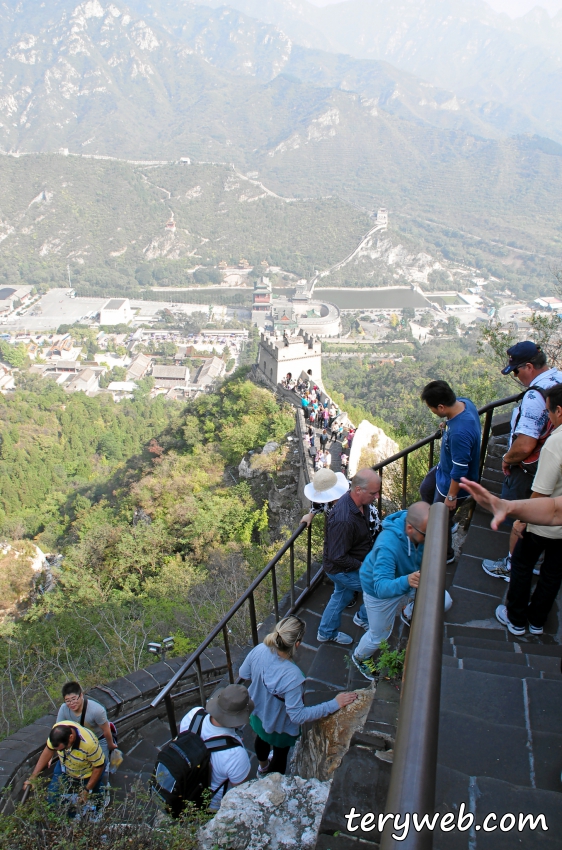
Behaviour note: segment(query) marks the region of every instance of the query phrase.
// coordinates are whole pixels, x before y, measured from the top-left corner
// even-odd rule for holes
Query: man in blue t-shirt
[[[421,484],[420,491],[423,500],[431,504],[435,502],[445,502],[450,512],[447,563],[454,561],[454,551],[452,545],[452,534],[453,518],[458,508],[470,495],[460,486],[460,480],[463,476],[472,481],[478,481],[479,471],[481,432],[480,419],[476,408],[472,401],[466,398],[457,398],[451,387],[444,381],[432,381],[424,387],[420,397],[435,415],[445,419],[439,462],[437,466],[432,468]]]

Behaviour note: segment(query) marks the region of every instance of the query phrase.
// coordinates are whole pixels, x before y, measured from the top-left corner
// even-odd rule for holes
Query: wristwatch
[[[447,496],[447,500],[452,502],[455,501],[456,501],[457,496],[452,496],[448,494]]]

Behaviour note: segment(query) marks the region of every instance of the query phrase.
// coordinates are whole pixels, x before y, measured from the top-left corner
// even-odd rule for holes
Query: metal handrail
[[[209,683],[204,682],[201,664],[201,656],[214,640],[222,634],[229,680],[234,683],[234,675],[228,635],[228,623],[247,602],[249,610],[252,642],[254,646],[258,644],[258,629],[254,595],[255,591],[267,577],[271,575],[274,614],[279,620],[279,606],[275,568],[283,556],[289,551],[290,555],[290,610],[286,613],[294,613],[323,577],[321,568],[313,577],[311,573],[311,526],[301,523],[282,547],[220,621],[205,638],[148,706],[144,709],[139,709],[137,713],[157,708],[164,701],[172,736],[178,734],[173,701],[178,698],[179,694],[172,694],[173,689],[191,668],[195,666],[200,696],[205,702],[205,688]],[[373,468],[382,476],[383,469],[398,460],[403,460],[402,489],[402,506],[406,507],[408,475],[408,458],[410,454],[428,445],[430,446],[429,459],[429,467],[433,466],[435,441],[441,438],[442,433],[439,429],[433,434],[420,440],[408,447],[376,464]],[[308,527],[306,578],[305,589],[295,599],[295,580],[294,543]],[[491,412],[499,407],[512,403],[520,398],[520,394],[506,398],[487,404],[478,411],[480,415],[486,414],[482,443],[484,453],[488,442],[491,425]],[[382,507],[382,488],[379,497],[379,511]]]
[[[378,473],[382,480],[384,468],[402,459],[402,492],[401,496],[402,508],[407,507],[408,461],[408,457],[415,452],[428,445],[430,447],[428,468],[431,469],[434,465],[434,456],[435,444],[442,436],[442,430],[440,429],[435,432],[376,464],[371,468]],[[488,403],[477,410],[479,416],[486,415],[482,433],[480,457],[479,481],[483,471],[485,457],[492,425],[493,414],[496,409],[519,401],[522,397],[523,392]],[[379,514],[382,510],[382,487],[378,499]]]
[[[446,565],[448,510],[444,503],[435,503],[430,510],[421,569],[420,583],[417,592],[406,657],[400,705],[400,714],[395,743],[390,785],[386,803],[386,814],[400,815],[400,822],[404,822],[404,815],[416,813],[420,817],[434,814],[438,742]],[[432,846],[432,833],[427,829],[419,832],[412,828],[403,840],[398,841],[391,837],[395,829],[393,820],[389,820],[383,831],[380,846],[381,850],[395,850],[399,847],[409,850],[429,850]]]
[[[300,605],[306,596],[316,587],[322,576],[322,570],[317,571],[315,575],[311,576],[311,542],[312,524],[300,523],[298,527],[242,595],[176,672],[165,686],[146,708],[146,710],[155,709],[163,701],[165,702],[169,725],[173,737],[178,734],[173,701],[179,695],[172,695],[172,690],[195,664],[201,700],[205,701],[204,683],[201,666],[201,656],[213,641],[222,633],[229,678],[234,683],[234,675],[228,635],[228,624],[238,611],[248,602],[252,642],[255,647],[259,641],[254,592],[268,576],[271,576],[274,613],[277,620],[279,619],[279,603],[275,568],[283,556],[289,551],[290,555],[290,607],[286,615],[294,612]],[[307,530],[306,584],[304,589],[295,600],[294,543]]]

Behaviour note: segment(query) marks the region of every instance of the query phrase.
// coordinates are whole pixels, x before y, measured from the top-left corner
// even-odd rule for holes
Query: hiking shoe
[[[451,531],[451,533],[454,534],[458,531],[459,526],[459,522],[457,522],[452,526]]]
[[[321,643],[332,642],[341,645],[350,645],[354,642],[352,637],[342,632],[338,632],[334,638],[324,637],[317,633],[317,640]]]
[[[358,626],[362,627],[365,631],[369,631],[369,625],[368,620],[363,620],[360,616],[358,611],[354,616],[353,619],[353,623]]]
[[[447,558],[446,563],[447,565],[451,564],[455,561],[455,557],[456,557],[453,553],[453,555]]]
[[[355,652],[351,656],[352,661],[362,675],[368,680],[372,682],[375,678],[376,672],[375,664],[372,658],[360,659],[355,656]]]
[[[529,633],[533,635],[542,635],[543,633],[543,627],[540,627],[534,626],[529,623]]]
[[[507,612],[507,607],[502,604],[497,607],[495,612],[496,618],[500,623],[508,628],[509,632],[520,637],[525,634],[525,627],[520,627],[516,626],[510,622]]]
[[[351,608],[355,607],[356,604],[359,596],[359,592],[355,590],[353,600],[345,607],[347,608]]]
[[[402,610],[400,616],[401,621],[406,625],[410,627],[413,614],[414,602],[412,601],[405,606]]]
[[[507,582],[510,582],[510,561],[509,556],[498,560],[484,559],[482,565],[483,570],[490,576],[500,578]]]

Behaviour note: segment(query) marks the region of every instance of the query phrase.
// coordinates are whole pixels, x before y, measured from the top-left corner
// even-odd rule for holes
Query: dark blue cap
[[[506,351],[509,358],[508,365],[502,370],[502,374],[506,375],[528,362],[538,355],[541,351],[540,347],[531,341],[524,341],[516,344]]]

